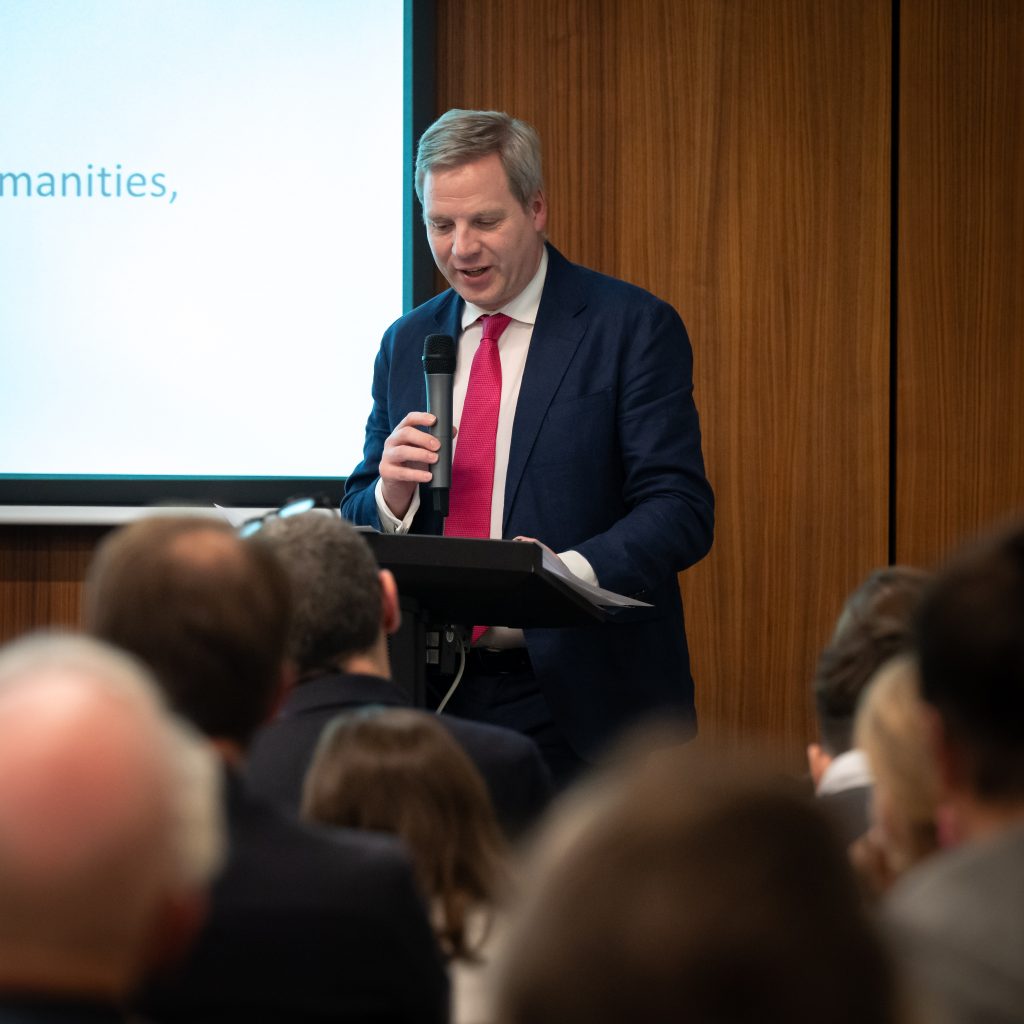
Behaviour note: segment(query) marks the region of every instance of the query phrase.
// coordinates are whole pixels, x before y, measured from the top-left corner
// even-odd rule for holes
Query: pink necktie
[[[443,527],[446,536],[489,538],[494,474],[495,444],[501,393],[501,366],[497,341],[512,319],[501,313],[482,317],[483,334],[472,364],[466,397],[459,426],[453,460],[450,496],[450,511]],[[486,627],[476,626],[473,630],[473,642],[479,639]]]

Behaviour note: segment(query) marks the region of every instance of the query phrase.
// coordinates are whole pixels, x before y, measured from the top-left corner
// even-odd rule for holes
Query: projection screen
[[[398,0],[4,0],[0,19],[0,503],[140,503],[184,499],[270,505],[311,487],[334,490],[359,460],[374,356],[384,329],[403,312],[404,250],[414,214],[407,193],[409,150],[404,84],[407,5]]]

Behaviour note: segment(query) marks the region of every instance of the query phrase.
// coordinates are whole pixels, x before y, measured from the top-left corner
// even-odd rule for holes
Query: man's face
[[[522,292],[535,273],[540,261],[547,218],[546,200],[539,191],[525,209],[512,195],[504,169],[497,154],[490,155],[454,168],[428,173],[424,181],[423,202],[428,239],[437,266],[454,289],[463,299],[489,311],[495,311]]]

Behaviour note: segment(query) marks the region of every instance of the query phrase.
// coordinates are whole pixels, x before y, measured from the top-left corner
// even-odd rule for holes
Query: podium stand
[[[395,681],[416,706],[426,705],[426,671],[428,663],[436,664],[442,656],[441,632],[446,626],[499,625],[515,627],[551,627],[587,625],[607,620],[610,613],[574,589],[569,582],[543,567],[543,552],[537,544],[510,541],[386,534],[361,529],[381,567],[391,570],[397,581],[403,616],[402,628],[391,638],[392,675]]]

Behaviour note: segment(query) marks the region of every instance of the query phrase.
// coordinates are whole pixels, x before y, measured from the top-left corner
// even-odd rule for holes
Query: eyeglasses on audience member
[[[264,523],[273,518],[289,518],[293,516],[316,510],[340,516],[340,511],[336,502],[324,493],[314,496],[308,496],[292,498],[276,509],[270,510],[260,516],[249,519],[242,523],[238,530],[238,535],[243,539],[253,536],[263,527]]]

